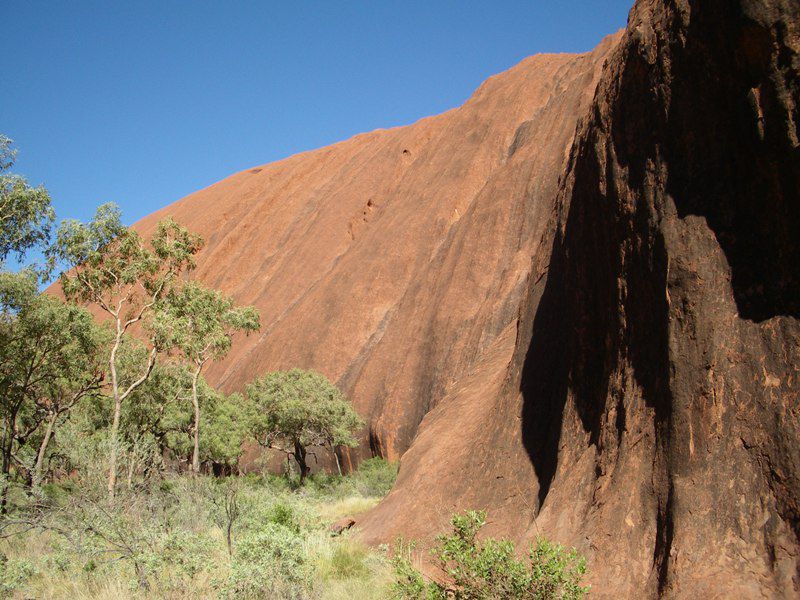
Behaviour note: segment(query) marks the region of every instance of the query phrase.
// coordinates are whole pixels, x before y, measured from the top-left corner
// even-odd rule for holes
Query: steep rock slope
[[[465,375],[515,317],[526,288],[531,253],[548,221],[579,116],[588,108],[604,60],[616,38],[610,38],[587,55],[537,55],[486,81],[464,106],[406,127],[369,133],[338,144],[238,174],[167,207],[135,226],[149,232],[159,218],[169,215],[206,238],[209,244],[200,256],[195,277],[261,309],[262,334],[239,340],[227,361],[211,368],[210,380],[236,390],[254,377],[269,370],[296,366],[316,368],[341,385],[370,424],[360,453],[376,452],[395,460],[407,449],[423,416]]]
[[[369,423],[361,451],[402,459],[397,485],[386,500],[358,523],[368,541],[391,541],[396,534],[428,540],[462,507],[488,508],[491,532],[527,541],[542,532],[587,553],[596,597],[792,597],[800,593],[800,323],[799,2],[791,0],[639,0],[631,12],[627,29],[586,55],[538,55],[487,81],[463,107],[407,127],[369,133],[342,143],[234,175],[145,219],[136,226],[146,232],[167,213],[208,239],[195,276],[262,310],[262,334],[241,340],[230,359],[211,370],[210,379],[232,390],[266,370],[298,366],[320,369],[345,389]]]
[[[533,254],[530,282],[517,326],[495,339],[493,347],[423,421],[415,441],[403,457],[399,480],[389,498],[361,522],[367,540],[390,540],[397,532],[430,538],[454,508],[488,507],[493,531],[527,540],[542,532],[588,553],[595,597],[796,597],[800,590],[800,235],[800,77],[800,3],[793,1],[640,0],[632,10],[626,32],[604,70],[592,105],[580,124],[552,218]]]

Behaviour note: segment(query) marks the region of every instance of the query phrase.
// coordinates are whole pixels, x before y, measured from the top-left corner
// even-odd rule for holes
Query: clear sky
[[[50,190],[59,217],[89,218],[100,202],[118,202],[128,223],[237,171],[339,141],[361,132],[405,124],[462,104],[484,79],[537,52],[588,52],[606,35],[624,27],[632,0],[487,1],[299,1],[251,2],[186,0],[41,2],[33,0],[0,1],[0,53],[4,63],[0,80],[0,131],[14,139],[20,152],[15,170]]]

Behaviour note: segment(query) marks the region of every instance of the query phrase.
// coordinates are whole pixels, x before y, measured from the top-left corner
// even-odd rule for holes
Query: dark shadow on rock
[[[766,15],[749,15],[720,1],[694,4],[681,60],[675,60],[669,114],[664,142],[665,160],[671,165],[667,187],[681,217],[693,215],[703,216],[715,234],[730,266],[733,293],[740,317],[758,322],[780,315],[800,317],[800,206],[800,146],[797,142],[800,109],[791,98],[800,96],[800,82],[796,76],[800,61],[782,42],[787,33],[785,23],[772,31],[752,18]],[[678,83],[708,81],[708,85],[678,85]],[[777,45],[783,49],[775,59],[773,50]]]
[[[523,396],[522,439],[536,473],[539,485],[539,510],[546,500],[558,468],[560,446],[574,447],[585,439],[596,447],[598,471],[606,452],[616,453],[617,448],[602,447],[602,443],[622,443],[626,426],[626,404],[636,387],[652,413],[655,438],[652,448],[654,495],[658,508],[656,542],[653,561],[659,575],[665,578],[672,536],[670,454],[672,399],[669,387],[669,319],[666,292],[667,254],[658,225],[659,215],[649,185],[648,162],[655,145],[650,108],[657,99],[650,94],[647,71],[635,55],[628,58],[618,86],[622,97],[642,98],[641,107],[611,119],[612,132],[604,132],[600,115],[574,147],[571,168],[572,186],[564,202],[568,211],[561,234],[555,238],[546,282],[540,282],[532,291],[533,316],[530,343],[522,370],[521,389]],[[602,161],[597,148],[605,145],[605,157],[615,156],[628,175],[627,183],[621,182],[610,158]],[[579,423],[564,423],[566,402],[573,404]],[[623,111],[618,104],[611,111]],[[645,132],[639,141],[636,132]],[[562,440],[563,434],[575,439]]]

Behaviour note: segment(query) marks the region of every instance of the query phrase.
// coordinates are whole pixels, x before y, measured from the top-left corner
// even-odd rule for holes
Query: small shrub
[[[585,570],[585,560],[573,549],[568,551],[541,538],[531,548],[528,561],[516,558],[514,543],[507,540],[488,539],[481,543],[477,541],[477,533],[485,523],[486,512],[468,511],[452,518],[452,534],[438,537],[438,543],[433,553],[437,565],[445,575],[447,582],[426,582],[411,562],[408,547],[397,550],[394,561],[396,580],[393,590],[397,598],[412,599],[453,597],[460,600],[490,600],[496,598],[527,600],[580,600],[588,592],[588,588],[579,586]]]
[[[38,574],[38,571],[32,563],[26,560],[10,559],[4,556],[0,556],[0,598],[4,598],[11,597],[13,593],[21,588],[33,577]]]
[[[290,530],[296,534],[300,533],[300,524],[292,507],[282,502],[277,502],[268,510],[267,517],[270,522],[282,526]]]
[[[380,457],[374,457],[362,462],[359,466],[357,471],[351,476],[355,483],[356,489],[360,494],[365,496],[382,497],[389,493],[395,482],[397,475],[398,467],[397,463],[392,463]]]
[[[309,571],[301,537],[291,530],[275,523],[267,523],[262,530],[244,536],[238,544],[232,561],[230,574],[223,586],[222,592],[225,597],[246,599],[270,597],[291,598],[303,598],[309,582]]]
[[[215,546],[214,540],[207,535],[178,530],[174,530],[167,533],[160,553],[164,560],[168,564],[180,575],[192,578],[210,566],[210,558],[213,554]]]
[[[392,563],[394,570],[395,581],[392,586],[392,596],[398,600],[417,600],[427,598],[434,599],[442,596],[438,586],[426,582],[421,572],[414,566],[412,557],[415,546],[414,542],[405,544],[401,538],[396,542]]]
[[[64,573],[68,572],[75,564],[73,557],[64,543],[60,540],[56,540],[51,543],[51,552],[43,557],[43,566],[47,569],[57,572]]]
[[[361,546],[340,544],[335,547],[328,562],[328,573],[331,578],[336,579],[344,579],[365,577],[369,572],[366,562],[368,555],[367,551]]]

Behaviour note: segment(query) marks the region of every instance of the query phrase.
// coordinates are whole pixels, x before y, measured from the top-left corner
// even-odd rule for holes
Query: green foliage
[[[488,539],[482,542],[477,541],[477,534],[485,523],[486,512],[468,511],[452,518],[452,534],[439,537],[433,556],[446,579],[445,583],[435,581],[425,582],[421,574],[412,564],[408,547],[399,547],[394,562],[396,577],[394,592],[397,598],[441,598],[452,597],[463,600],[488,600],[496,598],[527,600],[577,600],[584,597],[589,589],[579,585],[585,571],[585,560],[573,549],[568,551],[541,538],[531,548],[528,561],[518,559],[512,541]]]
[[[332,444],[355,447],[358,443],[353,433],[363,427],[363,423],[339,390],[322,374],[312,371],[293,369],[289,371],[274,372],[257,379],[247,387],[247,393],[258,411],[256,426],[259,437],[269,446],[274,439],[287,442],[299,441],[303,446]]]
[[[441,598],[446,598],[446,593],[436,583],[428,583],[420,571],[416,568],[413,558],[415,543],[407,543],[401,539],[396,542],[392,564],[394,571],[394,582],[392,586],[392,597],[398,600],[437,600]]]
[[[398,467],[398,463],[392,463],[380,457],[374,457],[363,461],[358,465],[358,469],[351,476],[349,480],[355,486],[355,490],[360,494],[367,497],[383,497],[391,491],[397,476]]]
[[[34,576],[39,572],[36,568],[29,560],[21,560],[9,559],[4,556],[0,556],[0,598],[4,598],[11,597],[13,593],[19,590]]]
[[[178,529],[168,532],[164,542],[161,557],[164,565],[170,565],[175,572],[179,581],[187,578],[195,578],[199,573],[208,568],[208,557],[214,553],[215,541],[207,532],[197,532]]]
[[[300,523],[294,509],[287,503],[281,502],[277,502],[270,507],[267,516],[267,520],[296,533],[300,533]]]
[[[47,396],[48,405],[57,401],[56,395],[61,395],[64,389],[80,388],[98,380],[98,370],[105,357],[99,352],[108,336],[105,329],[97,325],[88,311],[48,295],[30,295],[24,299],[15,291],[8,292],[9,288],[27,287],[31,279],[25,274],[1,273],[0,278],[0,295],[5,300],[10,295],[16,295],[14,311],[3,311],[0,324],[0,386],[5,390],[27,395],[32,398]]]
[[[238,331],[250,332],[257,331],[260,325],[257,311],[252,307],[237,307],[229,297],[216,290],[207,288],[196,282],[191,281],[181,286],[174,287],[166,297],[159,315],[153,326],[159,345],[176,349],[187,363],[192,364],[193,372],[191,395],[194,411],[192,468],[197,473],[200,468],[200,436],[203,429],[200,395],[198,389],[198,380],[206,362],[224,357],[231,348],[233,334]]]
[[[201,380],[200,391],[200,402],[205,408],[201,422],[200,439],[200,461],[227,466],[232,468],[236,465],[244,450],[244,443],[251,437],[251,423],[249,419],[249,412],[245,405],[245,398],[240,394],[235,393],[227,395],[208,386],[205,382]]]
[[[292,530],[274,523],[266,523],[262,530],[245,536],[236,546],[229,576],[223,587],[225,596],[233,598],[261,598],[268,597],[301,598],[306,596],[310,573],[301,538]]]
[[[0,171],[8,170],[13,165],[18,151],[12,147],[13,141],[3,134],[0,134]]]
[[[157,326],[161,337],[168,341],[167,345],[178,349],[190,363],[197,365],[224,357],[230,350],[233,334],[240,331],[248,333],[257,331],[260,326],[258,311],[254,308],[234,306],[233,299],[216,290],[207,288],[195,281],[189,281],[184,285],[174,288],[166,299]]]
[[[149,308],[169,293],[174,282],[183,271],[195,268],[194,255],[203,247],[202,238],[190,233],[170,219],[161,220],[148,246],[137,232],[122,225],[120,209],[112,204],[103,204],[97,210],[94,218],[88,225],[75,220],[65,220],[59,227],[53,252],[72,269],[63,273],[60,279],[65,295],[73,300],[98,304],[104,311],[117,315],[124,309],[130,317],[135,319],[143,305]]]
[[[114,499],[118,471],[119,431],[122,403],[150,377],[155,364],[157,352],[169,350],[169,344],[159,332],[157,315],[164,312],[166,300],[182,273],[195,268],[194,256],[202,247],[202,238],[190,233],[170,218],[160,221],[148,245],[135,230],[126,228],[122,223],[119,209],[110,203],[97,208],[94,219],[88,225],[72,220],[63,222],[59,228],[53,254],[70,269],[61,274],[60,283],[65,295],[70,301],[95,304],[111,318],[113,332],[109,345],[109,367],[110,393],[114,401],[111,423],[109,428],[108,493],[110,499]],[[124,343],[129,329],[139,323],[147,334],[147,353],[129,369],[135,374],[130,381],[121,384],[120,348]]]
[[[17,152],[12,146],[12,141],[4,135],[0,135],[0,264],[11,254],[15,254],[20,261],[26,251],[36,246],[43,246],[48,242],[52,225],[55,217],[49,194],[44,187],[31,187],[23,176],[5,172],[13,166]]]
[[[131,400],[123,409],[120,436],[122,440],[133,440],[139,434],[149,432],[157,442],[160,453],[180,461],[189,460],[193,450],[193,426],[191,392],[193,374],[186,365],[169,361],[156,364],[149,379],[131,395]],[[251,436],[250,416],[251,412],[245,405],[245,399],[240,393],[227,395],[213,388],[200,375],[197,385],[199,402],[204,406],[199,442],[199,458],[201,462],[234,467],[243,451],[243,442]]]
[[[0,271],[0,317],[4,328],[10,327],[13,323],[16,314],[32,303],[38,294],[37,277],[35,273],[26,269],[17,274],[5,271]],[[4,336],[8,334],[4,329]]]
[[[188,390],[191,384],[191,374],[188,369],[173,362],[162,361],[156,364],[149,378],[131,394],[131,401],[123,408],[121,428],[121,437],[131,439],[139,432],[149,432],[157,439],[162,450],[171,450],[175,456],[186,456],[191,446],[189,433],[191,409]],[[133,378],[146,350],[142,345],[131,341],[123,347],[121,358],[123,382]],[[139,354],[130,360],[131,368],[127,368],[128,352]]]
[[[121,597],[162,598],[168,597],[289,598],[340,599],[344,598],[385,598],[390,578],[386,557],[360,545],[347,535],[332,537],[328,529],[331,523],[351,513],[353,507],[365,503],[363,496],[339,497],[340,491],[355,489],[347,476],[341,478],[339,488],[329,488],[335,495],[290,492],[282,479],[246,477],[217,478],[199,477],[173,477],[119,490],[118,501],[110,505],[104,495],[103,480],[72,479],[46,486],[45,498],[26,515],[19,511],[14,519],[19,522],[17,535],[0,539],[0,552],[8,556],[7,568],[0,580],[17,597],[61,597],[66,589],[78,597],[114,597],[117,589]],[[231,555],[227,551],[226,528],[229,522],[222,499],[230,498],[233,490],[241,518],[234,518]],[[7,525],[3,534],[13,533],[14,526]]]
[[[531,580],[538,583],[537,588],[538,598],[551,598],[576,599],[582,598],[589,592],[589,587],[579,586],[586,569],[586,562],[584,558],[578,555],[575,549],[565,550],[562,546],[554,544],[543,538],[539,538],[534,546],[530,549],[531,575]]]
[[[38,294],[36,276],[27,270],[16,274],[0,272],[0,417],[4,423],[1,447],[3,474],[9,476],[12,456],[33,474],[34,486],[38,485],[50,440],[55,430],[77,403],[87,396],[98,392],[102,381],[104,356],[101,350],[107,337],[105,329],[96,324],[91,315],[85,310],[48,295]]]
[[[247,395],[255,410],[253,421],[256,439],[261,445],[291,454],[295,459],[300,470],[300,480],[302,484],[309,470],[306,461],[307,447],[312,446],[328,448],[332,453],[337,445],[354,447],[358,444],[354,433],[363,427],[364,423],[340,391],[322,374],[312,371],[293,369],[268,374],[256,380],[247,387]]]

